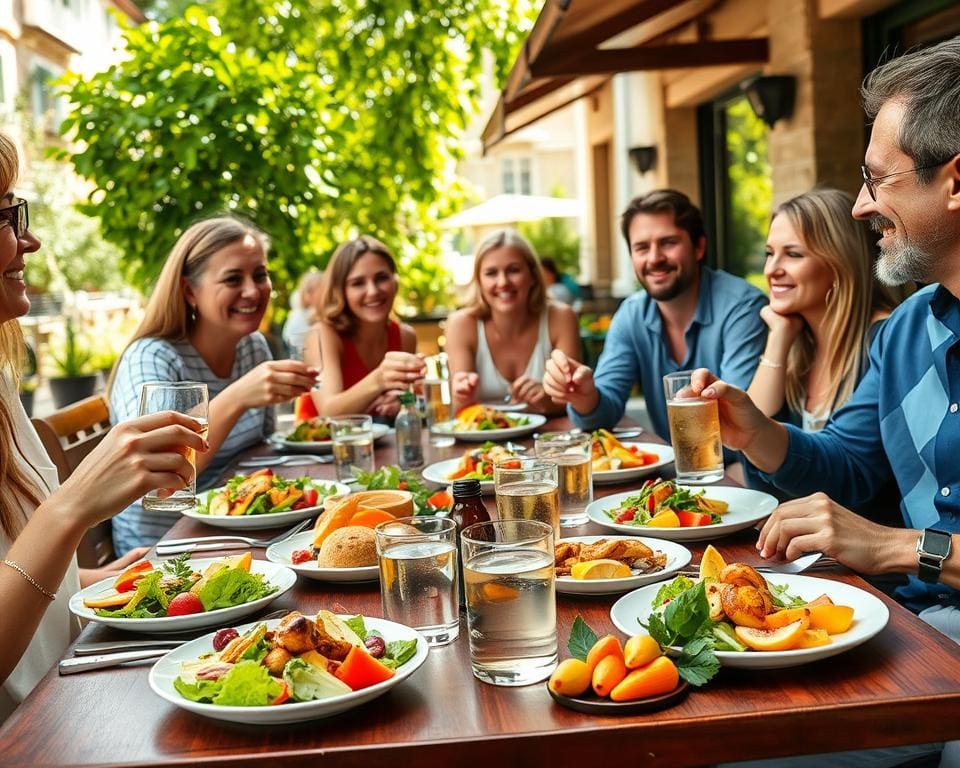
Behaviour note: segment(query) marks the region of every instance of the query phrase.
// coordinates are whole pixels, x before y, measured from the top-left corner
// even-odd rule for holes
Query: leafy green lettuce
[[[265,706],[270,704],[284,691],[284,684],[272,677],[267,670],[256,661],[246,660],[237,663],[224,675],[215,681],[199,680],[190,684],[179,677],[174,680],[174,688],[183,696],[192,701],[210,703],[223,706]]]
[[[198,596],[206,611],[210,611],[247,603],[277,592],[277,587],[265,581],[262,574],[251,573],[239,568],[225,568],[212,575],[200,590]]]

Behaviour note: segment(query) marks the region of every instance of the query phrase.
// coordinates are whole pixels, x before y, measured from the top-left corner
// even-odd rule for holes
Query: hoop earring
[[[838,281],[835,280],[830,288],[827,292],[825,296],[825,304],[828,308],[835,298],[838,287]]]

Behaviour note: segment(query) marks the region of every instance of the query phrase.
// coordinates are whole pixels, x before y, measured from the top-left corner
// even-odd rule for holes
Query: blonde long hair
[[[230,215],[201,220],[191,225],[176,242],[163,267],[146,307],[143,319],[123,351],[140,338],[157,338],[175,341],[187,338],[195,323],[194,313],[187,305],[181,285],[181,278],[185,278],[191,285],[196,286],[211,257],[221,250],[249,236],[254,238],[266,254],[269,248],[269,237],[243,218]],[[107,389],[109,396],[117,369],[115,364]]]
[[[771,219],[784,214],[812,256],[823,261],[833,273],[833,285],[826,297],[827,310],[824,317],[825,363],[828,373],[827,401],[831,412],[846,403],[856,387],[866,360],[869,346],[868,333],[873,315],[879,310],[891,310],[897,303],[893,295],[874,278],[872,250],[865,225],[849,215],[855,201],[846,193],[837,189],[817,188],[784,202],[774,210]],[[805,406],[805,380],[811,370],[816,351],[816,344],[811,329],[806,325],[788,355],[786,369],[786,400],[792,410],[801,411]]]
[[[480,273],[482,260],[488,252],[501,248],[510,248],[521,254],[531,274],[532,283],[527,302],[528,313],[533,317],[539,317],[545,308],[547,301],[542,269],[533,246],[513,228],[503,228],[493,232],[484,239],[477,248],[475,255],[470,299],[467,307],[477,318],[486,319],[491,316],[491,309],[484,297],[480,285]]]
[[[8,539],[14,539],[25,523],[22,501],[25,500],[35,508],[41,503],[41,492],[38,486],[24,474],[16,460],[15,454],[24,455],[16,439],[13,417],[10,406],[5,399],[0,398],[0,528]],[[6,375],[12,383],[12,391],[17,392],[24,357],[25,343],[18,320],[14,318],[0,324],[0,375]],[[13,187],[19,171],[19,160],[16,146],[8,136],[0,132],[0,195]]]

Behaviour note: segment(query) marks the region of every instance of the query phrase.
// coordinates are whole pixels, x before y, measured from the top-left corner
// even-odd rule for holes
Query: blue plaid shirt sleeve
[[[117,424],[138,416],[141,385],[146,382],[160,381],[169,382],[182,380],[182,359],[170,343],[164,340],[153,338],[143,338],[133,342],[122,355],[110,394],[110,408],[111,424]]]

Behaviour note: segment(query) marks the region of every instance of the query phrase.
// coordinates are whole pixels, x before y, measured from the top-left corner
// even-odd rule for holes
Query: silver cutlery
[[[766,573],[794,575],[809,570],[824,570],[835,567],[839,564],[833,558],[825,557],[819,552],[812,552],[804,555],[792,561],[780,562],[782,561],[768,562],[752,566],[759,572]],[[699,564],[695,564],[680,571],[679,575],[691,576],[695,577],[699,576]]]
[[[107,641],[79,644],[74,647],[74,655],[79,657],[133,650],[156,649],[171,649],[179,646],[189,640],[118,640],[116,641]]]
[[[645,431],[640,427],[632,427],[630,428],[615,428],[610,431],[619,439],[626,439],[638,437]]]
[[[108,668],[130,662],[156,658],[169,652],[169,648],[146,649],[126,651],[117,653],[108,653],[61,660],[58,666],[59,675],[68,675],[98,669]]]
[[[270,539],[261,539],[249,537],[230,535],[219,535],[195,537],[162,541],[157,546],[157,555],[161,557],[186,552],[197,552],[224,549],[233,549],[242,548],[247,546],[261,548],[265,548],[284,540],[301,531],[310,524],[310,518],[301,521],[290,529]]]
[[[298,455],[270,456],[255,457],[238,462],[237,466],[241,468],[260,468],[278,466],[296,466],[314,464],[323,464],[332,463],[333,459],[332,455],[322,455],[302,454]]]

